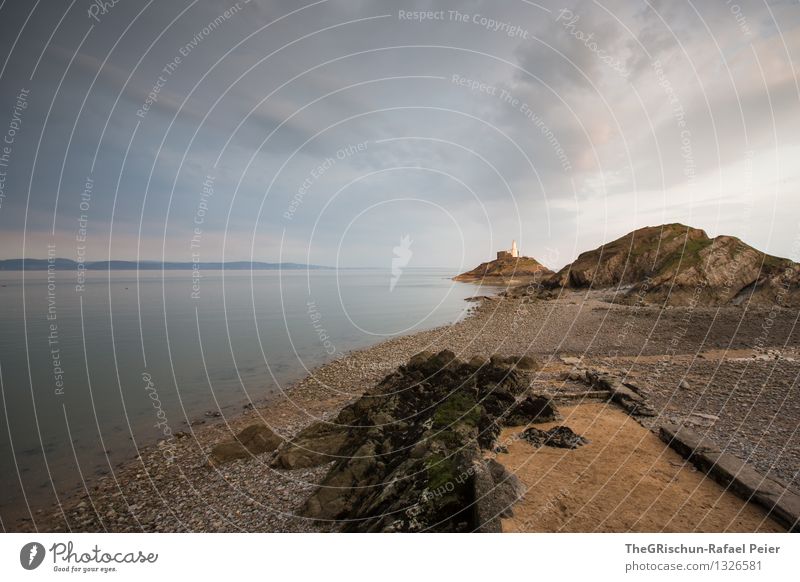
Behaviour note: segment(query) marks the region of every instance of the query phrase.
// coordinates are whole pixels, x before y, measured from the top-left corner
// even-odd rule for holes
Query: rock
[[[428,359],[425,368],[431,371],[437,372],[446,368],[457,361],[456,358],[455,353],[450,350],[443,350]]]
[[[541,369],[541,365],[538,361],[533,358],[529,356],[523,356],[517,360],[516,365],[518,369],[530,371],[537,371]]]
[[[560,420],[561,417],[557,409],[550,399],[538,396],[527,396],[522,400],[513,404],[502,418],[503,424],[507,426],[517,426],[538,423],[550,422]]]
[[[237,459],[249,457],[247,450],[238,441],[227,441],[222,443],[219,443],[212,448],[210,455],[212,463],[217,465],[226,463]]]
[[[433,353],[429,351],[423,351],[412,356],[409,361],[408,364],[409,367],[419,367],[425,364],[433,355]]]
[[[609,388],[612,396],[612,400],[624,406],[629,403],[640,403],[644,401],[644,399],[641,394],[629,387],[617,381],[612,381]]]
[[[479,463],[476,467],[474,474],[474,493],[476,500],[476,519],[478,526],[475,531],[485,533],[502,533],[501,518],[513,516],[512,506],[524,495],[525,489],[517,477],[506,470],[504,466],[493,459],[490,459],[484,463]]]
[[[618,380],[614,377],[610,375],[604,374],[599,374],[594,378],[593,384],[597,387],[601,389],[609,390],[613,391],[617,388]]]
[[[536,371],[541,369],[541,363],[529,356],[503,356],[496,354],[490,357],[491,365],[497,368],[503,368],[516,369],[526,371]]]
[[[598,289],[626,289],[616,300],[631,303],[663,304],[668,301],[667,307],[695,305],[772,305],[795,306],[800,304],[800,265],[789,260],[764,254],[734,237],[722,235],[712,239],[702,230],[675,223],[638,229],[593,250],[581,253],[575,261],[541,282],[547,288]]]
[[[585,382],[585,375],[578,370],[574,369],[566,374],[566,379],[576,382]]]
[[[706,420],[715,421],[719,420],[719,416],[717,415],[708,414],[704,413],[692,413],[691,416],[697,417]]]
[[[712,426],[719,420],[719,416],[715,415],[700,413],[691,413],[684,421],[684,423],[690,425],[708,427]]]
[[[301,509],[302,515],[319,520],[334,521],[342,531],[436,531],[447,532],[498,531],[497,516],[505,514],[519,493],[518,483],[500,465],[485,455],[496,446],[501,414],[514,406],[530,384],[520,364],[523,358],[493,358],[489,361],[464,363],[448,350],[437,354],[421,353],[368,391],[357,401],[342,409],[334,423],[312,425],[280,450],[274,464],[285,469],[307,459],[300,450],[320,452],[324,448],[333,464],[317,490],[306,500]],[[528,414],[548,409],[533,398],[521,407]]]
[[[520,438],[538,448],[542,446],[547,446],[561,448],[575,449],[590,442],[583,437],[574,433],[571,429],[565,426],[558,426],[546,431],[531,427],[522,432]]]
[[[473,270],[463,273],[453,278],[454,280],[467,282],[488,281],[501,283],[513,281],[519,279],[531,279],[537,281],[544,277],[554,275],[551,271],[534,259],[529,257],[510,257],[501,258],[481,264]]]
[[[239,442],[252,454],[259,454],[273,451],[281,445],[283,441],[281,437],[275,434],[269,427],[262,423],[258,423],[249,426],[242,430],[236,437]]]
[[[346,428],[326,423],[316,423],[303,430],[293,439],[280,448],[272,466],[283,469],[291,469],[306,468],[321,465],[335,460],[347,440],[348,432]]]
[[[275,450],[283,442],[281,437],[277,435],[266,425],[259,423],[247,427],[237,434],[235,440],[219,443],[212,448],[210,455],[212,461],[216,464],[223,464],[236,459],[245,458]]]
[[[478,369],[484,366],[488,363],[487,359],[480,356],[475,356],[470,359],[469,364],[472,368]]]
[[[684,390],[690,390],[690,385],[687,380],[683,379],[678,384],[679,389]]]

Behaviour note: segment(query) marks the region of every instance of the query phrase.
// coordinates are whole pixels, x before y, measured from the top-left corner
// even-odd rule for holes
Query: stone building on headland
[[[512,240],[512,245],[510,250],[503,250],[497,252],[497,260],[507,259],[514,258],[518,258],[519,254],[516,242],[516,240]]]

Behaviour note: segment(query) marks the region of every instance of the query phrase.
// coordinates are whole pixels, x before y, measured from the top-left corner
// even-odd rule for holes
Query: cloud
[[[792,3],[740,2],[736,10],[726,3],[604,2],[544,3],[544,9],[522,2],[338,1],[297,3],[253,0],[196,45],[164,83],[145,118],[135,116],[167,63],[235,1],[202,0],[175,20],[183,8],[155,2],[124,35],[137,11],[122,5],[94,28],[78,52],[53,104],[33,178],[30,205],[21,193],[5,199],[0,217],[6,252],[17,255],[26,211],[29,236],[48,239],[61,165],[65,165],[55,232],[70,234],[79,214],[75,196],[98,150],[96,198],[90,212],[98,241],[113,231],[112,248],[123,254],[142,223],[148,253],[164,247],[167,258],[181,258],[204,176],[213,172],[218,186],[206,226],[210,255],[220,251],[223,238],[228,258],[247,258],[255,231],[261,260],[305,260],[310,240],[315,262],[335,263],[339,245],[350,264],[383,265],[385,257],[372,244],[377,235],[389,245],[408,232],[429,264],[476,263],[492,255],[490,246],[517,237],[528,254],[556,256],[563,265],[580,250],[643,224],[687,219],[709,230],[740,232],[741,216],[722,210],[727,202],[740,206],[748,196],[791,208],[797,176],[787,154],[800,146],[799,90],[792,63],[800,60],[800,13]],[[87,29],[84,19],[71,16],[46,52],[31,88],[37,99],[15,151],[18,160],[32,160],[49,99]],[[34,37],[20,39],[26,50],[12,54],[0,98],[5,108],[42,50],[48,23],[33,18]],[[311,186],[293,221],[281,217],[311,172],[343,147],[366,142],[366,150],[340,160]],[[791,248],[790,221],[780,214],[753,227],[748,235],[779,254]],[[443,10],[444,18],[428,23],[398,19],[398,10]],[[9,181],[15,192],[27,192],[30,167],[19,161]],[[746,191],[728,178],[750,164],[757,168]],[[516,37],[481,24],[481,18],[526,32]],[[77,109],[95,75],[99,78],[76,125]],[[346,226],[365,211],[372,219],[345,233]],[[459,229],[471,240],[462,247],[451,242]],[[459,228],[451,232],[441,216],[454,217]],[[478,82],[474,87],[453,82],[454,76]],[[414,200],[403,206],[391,201],[399,197]],[[78,127],[67,152],[71,126]],[[467,17],[450,18],[450,9]]]

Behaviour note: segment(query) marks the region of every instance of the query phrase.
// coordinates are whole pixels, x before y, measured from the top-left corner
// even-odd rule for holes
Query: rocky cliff
[[[545,286],[552,288],[568,288],[619,289],[619,298],[631,302],[668,302],[675,305],[697,304],[702,305],[740,304],[750,301],[757,304],[800,305],[800,265],[789,260],[765,254],[730,236],[710,237],[702,230],[679,224],[668,224],[639,229],[591,251],[582,253],[575,261],[544,281]]]

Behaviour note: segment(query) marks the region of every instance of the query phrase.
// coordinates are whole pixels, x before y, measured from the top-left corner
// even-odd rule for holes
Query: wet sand
[[[560,407],[564,420],[535,426],[543,430],[563,424],[591,442],[574,450],[546,447],[536,448],[517,437],[523,428],[510,428],[502,431],[500,442],[509,441],[507,454],[498,454],[497,459],[520,479],[527,490],[523,499],[513,507],[514,517],[502,520],[504,532],[751,532],[758,531],[777,532],[786,530],[766,516],[763,510],[735,496],[694,468],[653,434],[613,404],[587,403],[569,407]]]

